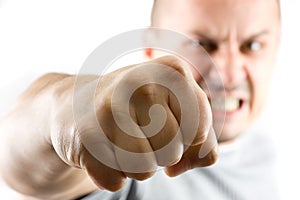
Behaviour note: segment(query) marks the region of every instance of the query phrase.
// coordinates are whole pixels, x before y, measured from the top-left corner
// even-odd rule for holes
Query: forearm
[[[175,176],[192,168],[206,166],[214,163],[216,159],[215,151],[208,152],[204,158],[199,159],[199,151],[202,146],[210,148],[213,142],[208,138],[215,138],[214,133],[206,133],[211,126],[210,105],[204,92],[200,89],[185,65],[174,57],[166,56],[150,62],[147,64],[128,66],[101,77],[84,75],[76,77],[67,75],[53,74],[46,75],[34,83],[19,99],[18,103],[2,124],[1,130],[0,157],[0,168],[4,178],[11,186],[21,193],[45,199],[70,199],[92,191],[97,186],[112,191],[116,191],[124,186],[127,177],[139,180],[144,180],[153,176],[157,166],[169,166],[168,175]],[[159,78],[166,79],[161,83],[178,83],[177,87],[181,95],[189,100],[184,104],[193,106],[196,113],[190,115],[195,118],[201,113],[201,123],[192,120],[191,124],[193,128],[187,128],[178,134],[178,122],[181,118],[181,109],[175,97],[170,93],[169,89],[158,84],[154,84],[159,72]],[[154,136],[144,138],[145,134],[136,124],[142,125],[148,123],[149,117],[148,112],[151,106],[158,104],[162,105],[166,113],[164,127]],[[147,154],[158,149],[166,144],[169,146],[166,151],[162,151],[158,154]],[[128,102],[128,97],[133,87],[146,82],[150,83],[136,89]],[[121,121],[127,127],[131,127],[131,136],[117,124]],[[183,152],[183,146],[192,143],[195,147]],[[135,152],[135,154],[150,155],[145,157],[133,156],[131,152]],[[91,179],[95,184],[91,183],[85,172]],[[126,120],[130,117],[137,121]],[[118,98],[114,98],[114,94],[118,94]],[[167,65],[168,68],[160,65]]]
[[[0,168],[2,176],[9,185],[20,193],[31,196],[36,196],[42,198],[51,198],[55,199],[64,198],[69,198],[78,196],[94,189],[94,187],[86,176],[84,171],[71,167],[60,158],[55,151],[52,145],[51,138],[51,129],[53,117],[53,112],[57,109],[54,107],[60,103],[72,107],[72,96],[66,97],[72,93],[75,77],[61,74],[47,74],[36,81],[19,97],[13,109],[2,121],[0,127],[0,141],[1,155]],[[65,102],[59,102],[57,91],[62,95],[66,95]],[[66,86],[62,87],[61,82],[65,82]],[[81,187],[81,191],[76,188]],[[80,185],[85,182],[84,186]]]

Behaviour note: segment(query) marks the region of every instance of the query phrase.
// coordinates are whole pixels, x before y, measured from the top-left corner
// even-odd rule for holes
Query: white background
[[[35,78],[46,72],[59,72],[76,73],[86,58],[97,46],[110,37],[125,31],[148,26],[150,22],[150,11],[153,0],[111,0],[107,1],[91,0],[54,0],[50,1],[36,0],[0,0],[0,116],[7,111],[12,100],[22,90]],[[278,177],[280,182],[283,199],[300,199],[299,183],[300,177],[300,162],[299,158],[300,150],[299,140],[300,134],[298,127],[300,123],[300,97],[299,92],[300,80],[299,76],[300,70],[299,53],[300,41],[299,37],[300,1],[294,0],[286,0],[282,2],[283,22],[283,31],[282,44],[278,62],[274,77],[274,81],[268,106],[256,126],[271,134],[276,142],[279,155]],[[0,181],[0,199],[14,199],[14,194]]]

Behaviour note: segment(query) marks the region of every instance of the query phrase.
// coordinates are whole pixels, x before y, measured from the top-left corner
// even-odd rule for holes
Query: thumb
[[[165,171],[168,176],[172,177],[177,176],[191,169],[193,169],[199,167],[204,167],[212,165],[216,162],[218,157],[217,142],[216,136],[212,128],[211,127],[211,131],[210,131],[206,141],[203,144],[189,147],[188,148],[183,155],[180,161],[174,165],[165,168]]]

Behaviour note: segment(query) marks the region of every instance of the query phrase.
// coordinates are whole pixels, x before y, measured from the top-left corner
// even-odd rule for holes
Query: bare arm
[[[42,198],[49,197],[56,199],[72,198],[90,192],[96,188],[89,179],[85,172],[79,169],[72,168],[60,159],[54,149],[50,137],[51,123],[53,111],[57,97],[56,93],[62,82],[69,82],[69,86],[59,90],[62,93],[70,93],[72,89],[71,85],[73,84],[75,77],[63,74],[47,74],[36,81],[19,97],[13,109],[6,118],[1,121],[0,129],[1,133],[1,160],[0,164],[2,177],[15,190],[23,194]],[[66,98],[65,101],[70,101]],[[54,194],[57,194],[56,198]]]
[[[181,119],[179,105],[174,96],[165,88],[155,84],[147,85],[138,89],[133,95],[130,102],[130,116],[124,115],[127,103],[124,99],[127,94],[124,89],[119,91],[116,101],[112,103],[113,95],[117,88],[122,86],[126,89],[137,83],[146,79],[152,80],[161,73],[160,68],[151,68],[151,62],[146,66],[130,66],[101,77],[100,84],[95,93],[96,104],[92,105],[89,91],[98,83],[98,76],[75,76],[59,74],[48,74],[35,81],[19,98],[14,108],[1,123],[0,128],[1,137],[0,144],[0,166],[1,174],[7,183],[18,192],[28,196],[46,199],[71,199],[93,191],[97,188],[115,191],[123,187],[127,177],[139,180],[147,179],[153,175],[157,166],[163,166],[168,176],[176,176],[192,168],[210,165],[216,161],[216,152],[213,148],[203,157],[199,158],[199,151],[202,145],[212,143],[213,133],[209,133],[212,124],[210,108],[206,95],[198,86],[181,62],[172,57],[164,57],[153,62],[166,65],[169,71],[161,78],[167,78],[173,85],[178,82],[175,74],[182,74],[184,81],[178,87],[180,91],[191,91],[195,93],[196,103],[185,102],[187,109],[194,108],[199,111],[195,119],[201,116],[201,121],[196,124],[195,135],[190,136],[190,127],[183,128],[179,127]],[[157,134],[149,136],[149,130],[139,128],[135,129],[126,119],[130,118],[141,127],[146,127],[149,122],[149,109],[154,104],[159,104],[164,107],[166,116],[165,124]],[[79,81],[76,93],[79,100],[79,120],[74,118],[74,87],[75,81]],[[130,136],[116,123],[116,119],[125,120],[125,126],[133,129]],[[100,135],[97,127],[100,123],[106,136]],[[164,151],[157,151],[171,143]],[[94,114],[98,115],[97,120],[93,120]],[[137,69],[140,73],[136,74],[132,69]],[[186,151],[185,146],[191,146]],[[188,120],[193,121],[194,117]]]

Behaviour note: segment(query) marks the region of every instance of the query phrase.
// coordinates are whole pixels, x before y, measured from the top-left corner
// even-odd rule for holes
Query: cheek
[[[197,71],[194,67],[190,65],[189,68],[191,71],[195,81],[198,83],[201,81],[201,77],[199,71]]]
[[[252,112],[256,115],[256,114],[260,113],[265,104],[268,95],[273,69],[273,63],[269,62],[261,62],[259,63],[253,63],[252,67],[249,68],[248,71],[252,92],[251,97],[251,108]]]

